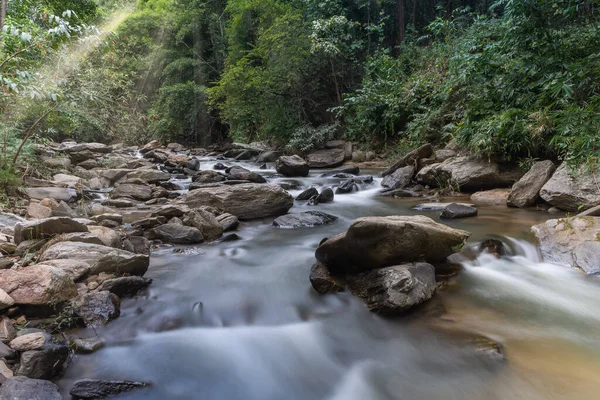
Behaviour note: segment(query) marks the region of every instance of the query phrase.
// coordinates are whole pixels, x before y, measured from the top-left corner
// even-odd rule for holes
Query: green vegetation
[[[264,140],[305,152],[334,137],[345,137],[394,153],[396,149],[427,142],[442,145],[452,141],[476,154],[530,164],[532,160],[546,157],[595,166],[600,160],[600,29],[599,0],[457,0],[453,1],[363,0],[144,0],[136,1],[94,0],[0,0],[8,5],[0,49],[2,152],[2,181],[11,181],[15,161],[31,153],[30,139],[40,140],[119,141],[136,144],[155,138],[203,146],[229,138],[240,141]]]

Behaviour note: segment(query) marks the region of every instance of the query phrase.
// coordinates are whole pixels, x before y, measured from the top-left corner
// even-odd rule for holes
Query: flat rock
[[[309,211],[296,214],[289,214],[279,217],[273,221],[273,225],[280,228],[285,228],[289,229],[293,228],[310,227],[314,227],[322,225],[326,225],[336,221],[338,217],[319,211]]]
[[[88,151],[96,153],[100,153],[104,154],[111,153],[113,150],[112,146],[110,146],[100,143],[84,143],[78,144],[67,148],[63,150],[67,153],[73,153],[85,151]]]
[[[90,379],[84,379],[76,381],[70,392],[70,395],[77,399],[98,399],[110,397],[136,390],[149,386],[150,383],[129,381],[114,381]]]
[[[474,205],[475,204],[467,203],[445,203],[441,202],[439,203],[421,203],[412,208],[415,210],[422,211],[442,211],[447,207],[452,204],[455,204],[463,206],[473,207]]]
[[[600,217],[578,217],[555,219],[549,220],[544,223],[533,226],[532,230],[539,242],[542,255],[545,261],[553,263],[567,265],[580,269],[589,275],[600,274]]]
[[[15,225],[14,238],[15,243],[18,244],[24,240],[51,238],[56,235],[60,234],[76,232],[88,232],[88,227],[72,218],[65,217],[54,217],[26,222],[20,222]]]
[[[320,150],[310,153],[307,157],[310,168],[334,168],[339,166],[343,164],[345,160],[345,153],[344,149],[336,148],[332,149],[328,149]]]
[[[32,187],[24,189],[27,195],[30,199],[41,200],[48,198],[51,198],[57,200],[61,200],[67,202],[71,202],[77,199],[77,193],[75,189],[70,188],[48,187]]]
[[[511,192],[511,189],[491,189],[493,190],[483,191],[477,192],[471,195],[470,200],[475,203],[491,205],[499,205],[506,206],[508,198]]]
[[[4,382],[0,388],[0,399],[11,400],[62,400],[62,396],[60,394],[56,385],[49,381],[45,380],[31,379],[24,376],[15,376]]]
[[[61,242],[53,245],[46,249],[42,254],[40,258],[42,262],[46,260],[69,259],[84,261],[90,265],[89,275],[96,275],[102,273],[110,273],[119,275],[126,274],[142,276],[146,273],[149,265],[149,257],[146,255],[136,254],[123,250],[101,245],[73,242]]]
[[[436,291],[435,270],[432,265],[425,263],[409,263],[377,269],[348,277],[347,282],[349,291],[354,295],[362,299],[366,304],[370,311],[383,315],[398,315],[430,299]]]
[[[580,169],[571,174],[565,162],[558,168],[547,183],[542,188],[540,192],[540,196],[551,205],[565,211],[579,211],[588,209],[600,204],[600,191],[599,187],[600,177],[600,172],[593,173]]]
[[[241,220],[249,220],[285,214],[293,205],[293,200],[292,196],[280,187],[276,185],[251,183],[229,186],[220,186],[203,188],[192,191],[183,197],[182,202],[192,208],[199,208],[203,206],[211,206],[237,216]]]
[[[522,208],[534,205],[538,199],[540,191],[552,176],[556,168],[553,162],[549,160],[536,162],[529,170],[518,182],[513,185],[512,190],[507,200],[508,206]]]

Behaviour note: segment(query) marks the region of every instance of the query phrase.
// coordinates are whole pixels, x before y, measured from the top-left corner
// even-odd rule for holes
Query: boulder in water
[[[403,167],[397,169],[392,173],[386,175],[382,181],[381,186],[391,189],[400,189],[405,187],[409,185],[414,175],[415,171],[415,167],[411,165]]]
[[[233,180],[240,180],[247,181],[255,183],[267,183],[264,177],[257,173],[253,172],[241,167],[236,166],[228,169],[228,179]]]
[[[444,208],[439,218],[446,219],[457,219],[477,216],[478,212],[476,208],[470,206],[453,203]]]
[[[293,205],[293,197],[279,186],[267,184],[258,184],[250,183],[228,186],[217,186],[198,189],[190,192],[182,198],[182,202],[192,208],[199,208],[203,206],[211,206],[237,216],[241,220],[249,220],[286,214]]]
[[[87,327],[97,328],[103,326],[120,315],[120,299],[114,294],[108,291],[95,291],[77,297],[73,302],[73,310],[75,314],[81,318]]]
[[[543,258],[548,262],[567,265],[578,268],[589,275],[600,274],[600,217],[573,217],[569,218],[553,219],[532,227],[532,230],[539,242]]]
[[[420,262],[397,265],[373,270],[348,277],[347,284],[349,291],[354,295],[362,299],[366,304],[370,311],[383,315],[398,315],[430,299],[436,290],[435,271],[434,267],[429,264]]]
[[[280,228],[289,228],[314,227],[329,224],[336,221],[338,217],[319,211],[309,211],[296,214],[289,214],[279,217],[273,221],[273,225]]]
[[[334,199],[334,193],[332,189],[330,188],[324,188],[321,192],[316,199],[318,204],[319,203],[325,203],[332,202]]]
[[[314,196],[318,196],[318,192],[316,188],[312,187],[310,188],[305,190],[299,194],[296,198],[296,200],[300,201],[304,201],[308,200]]]
[[[518,182],[513,185],[512,190],[507,200],[507,204],[512,207],[520,207],[518,208],[528,207],[534,205],[539,196],[540,191],[552,176],[556,168],[553,162],[549,160],[536,162],[529,170]]]
[[[344,291],[342,284],[332,276],[326,265],[317,262],[311,267],[310,276],[310,281],[315,291],[320,294],[330,294],[339,292]]]
[[[327,265],[331,271],[336,272],[353,273],[422,260],[432,263],[444,261],[448,256],[460,250],[470,235],[468,232],[454,229],[434,221],[430,218],[422,216],[391,216],[387,217],[366,217],[360,218],[353,222],[347,231],[331,238],[322,243],[316,251],[317,260]]]
[[[203,208],[199,208],[190,211],[184,216],[183,221],[184,224],[198,229],[202,234],[204,240],[211,241],[221,237],[223,233],[223,227],[212,213]]]
[[[70,395],[78,399],[100,399],[110,397],[140,389],[148,386],[151,384],[145,382],[123,381],[114,381],[90,379],[84,379],[76,381],[70,392]]]
[[[292,177],[304,177],[308,176],[309,172],[309,164],[303,159],[296,155],[291,156],[282,156],[277,159],[276,164],[276,168],[277,172],[285,176]]]

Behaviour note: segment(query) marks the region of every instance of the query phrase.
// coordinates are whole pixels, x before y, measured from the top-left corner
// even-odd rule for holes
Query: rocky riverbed
[[[565,165],[556,166],[550,161],[536,162],[529,171],[477,159],[450,149],[433,149],[429,144],[413,151],[382,172],[363,162],[367,156],[339,140],[305,157],[285,155],[260,143],[191,150],[175,143],[164,146],[154,141],[140,148],[69,142],[39,148],[39,157],[50,178],[27,176],[21,202],[0,215],[0,267],[0,398],[58,399],[70,392],[74,398],[101,398],[124,393],[137,398],[192,398],[196,386],[182,383],[180,395],[157,375],[136,370],[142,360],[157,362],[154,351],[119,365],[119,375],[105,370],[120,357],[116,338],[137,338],[137,331],[173,332],[162,346],[171,350],[188,328],[207,325],[220,327],[223,335],[245,344],[242,351],[266,344],[254,341],[252,332],[228,332],[226,325],[277,326],[327,318],[352,327],[360,337],[365,326],[335,316],[344,310],[360,317],[361,306],[386,318],[372,317],[391,342],[402,336],[412,343],[413,332],[390,333],[391,317],[429,323],[426,333],[440,332],[463,357],[473,357],[472,363],[505,363],[504,346],[478,329],[447,323],[450,312],[439,305],[451,296],[457,281],[472,276],[469,262],[508,262],[521,251],[506,240],[485,240],[488,234],[518,235],[532,226],[544,260],[593,276],[600,271],[600,232],[598,176],[585,171],[570,175]],[[230,388],[213,384],[203,398],[241,398],[245,384]],[[104,372],[93,368],[87,374],[81,360],[106,354]],[[292,390],[288,384],[252,394],[250,398],[276,398],[280,390]],[[309,399],[332,388],[315,382],[315,391],[292,397]],[[294,289],[281,274],[287,265],[302,265],[292,273]],[[171,264],[207,265],[194,272],[174,270]],[[327,325],[310,323],[301,329],[310,337]],[[265,330],[262,334],[280,344],[282,332]],[[259,292],[270,293],[285,283],[286,292],[252,299]],[[283,352],[291,358],[275,361],[309,363],[294,353]],[[204,340],[211,340],[212,333],[187,332]],[[501,219],[528,218],[509,230],[510,222]],[[251,269],[260,266],[256,274],[270,284],[257,283]],[[140,341],[142,350],[158,339],[152,337]],[[184,313],[174,305],[183,302],[192,304]],[[352,347],[355,338],[351,335],[340,342]],[[223,378],[237,379],[238,374],[221,372]],[[198,289],[200,301],[186,298]],[[162,312],[153,295],[166,302]],[[297,350],[321,351],[307,344]],[[187,293],[175,301],[173,290]],[[328,342],[336,330],[319,337]],[[210,376],[206,365],[192,363]],[[310,284],[310,302],[304,297]],[[290,329],[283,337],[300,333]],[[564,212],[581,213],[577,218]]]

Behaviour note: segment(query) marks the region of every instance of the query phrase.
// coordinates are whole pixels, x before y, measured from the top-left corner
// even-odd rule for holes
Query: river
[[[368,312],[360,301],[346,294],[320,296],[313,292],[308,278],[317,245],[324,238],[343,231],[359,216],[424,214],[437,220],[437,212],[418,212],[411,209],[423,199],[398,199],[378,197],[379,180],[353,194],[337,195],[334,202],[313,207],[297,202],[290,213],[317,209],[340,217],[335,223],[321,227],[289,230],[272,227],[272,219],[242,223],[238,231],[239,241],[183,247],[181,253],[166,245],[153,252],[147,277],[154,279],[147,296],[122,300],[121,317],[101,329],[78,332],[91,337],[96,334],[107,341],[107,347],[91,355],[76,355],[66,375],[58,383],[65,397],[74,380],[82,378],[127,379],[153,382],[153,387],[125,395],[121,399],[286,400],[539,399],[598,399],[600,387],[600,280],[566,267],[542,263],[528,233],[530,226],[553,217],[546,212],[481,206],[477,218],[447,222],[451,226],[472,232],[471,244],[490,236],[502,237],[514,254],[499,260],[485,255],[465,264],[464,270],[416,314],[388,321]],[[498,360],[473,352],[466,332],[486,336],[501,345],[507,360]],[[330,185],[340,180],[318,177],[321,171],[312,171],[308,178],[294,179],[270,178],[271,183],[296,181],[304,187]],[[214,162],[203,160],[202,168],[209,168]],[[259,172],[255,165],[241,163],[245,167]],[[268,178],[275,170],[260,171]],[[290,190],[295,197],[301,190]]]

